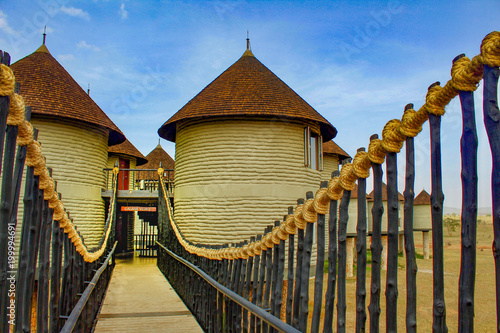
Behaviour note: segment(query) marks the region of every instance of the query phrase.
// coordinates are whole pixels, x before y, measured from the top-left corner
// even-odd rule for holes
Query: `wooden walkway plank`
[[[136,257],[128,259],[117,259],[108,290],[98,320],[95,331],[96,333],[113,332],[203,332],[198,323],[162,274],[156,266],[156,258],[142,258]]]

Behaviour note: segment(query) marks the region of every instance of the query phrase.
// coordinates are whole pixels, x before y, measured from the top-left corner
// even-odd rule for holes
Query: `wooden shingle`
[[[335,137],[337,130],[333,126],[294,91],[257,59],[248,49],[242,57],[207,86],[176,113],[158,130],[160,137],[175,142],[176,126],[179,121],[189,119],[197,119],[221,117],[262,117],[278,119],[296,119],[314,122],[319,124],[324,141],[328,141]]]
[[[332,140],[323,143],[323,153],[328,154],[334,154],[338,155],[339,159],[339,161],[341,161],[347,158],[351,158],[352,157],[348,154],[339,146]]]

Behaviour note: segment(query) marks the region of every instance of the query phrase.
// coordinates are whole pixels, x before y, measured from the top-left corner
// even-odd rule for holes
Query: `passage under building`
[[[317,190],[322,179],[321,173],[323,165],[322,143],[331,140],[337,132],[333,125],[324,118],[287,85],[258,60],[248,47],[243,56],[219,76],[162,125],[158,132],[160,137],[176,143],[175,166],[175,219],[184,235],[191,241],[212,244],[241,241],[263,231],[265,227],[282,218],[287,212],[287,207],[296,204],[297,199],[305,197],[305,192]]]

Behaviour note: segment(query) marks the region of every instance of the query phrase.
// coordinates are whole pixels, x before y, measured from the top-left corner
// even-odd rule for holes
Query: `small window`
[[[310,130],[310,127],[306,127],[304,130],[304,149],[305,155],[304,162],[306,167],[317,170],[322,171],[323,167],[322,136]]]

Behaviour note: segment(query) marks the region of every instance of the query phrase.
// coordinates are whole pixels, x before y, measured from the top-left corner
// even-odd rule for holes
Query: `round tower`
[[[85,239],[87,245],[96,245],[104,229],[105,211],[101,191],[104,186],[104,169],[107,165],[108,153],[108,146],[123,142],[125,138],[119,129],[48,51],[44,44],[33,53],[11,65],[11,67],[20,85],[20,93],[24,98],[27,106],[31,106],[33,126],[39,130],[38,139],[41,143],[47,166],[53,169],[52,178],[57,181],[57,189],[62,195],[62,199],[67,210]]]
[[[296,93],[258,60],[248,47],[243,56],[206,87],[167,121],[158,131],[161,137],[176,143],[175,168],[175,219],[185,236],[191,241],[213,244],[225,242],[237,242],[263,231],[264,227],[283,217],[287,212],[287,206],[295,205],[298,198],[304,198],[306,191],[314,191],[319,188],[322,166],[322,142],[331,140],[336,134],[336,129]]]

